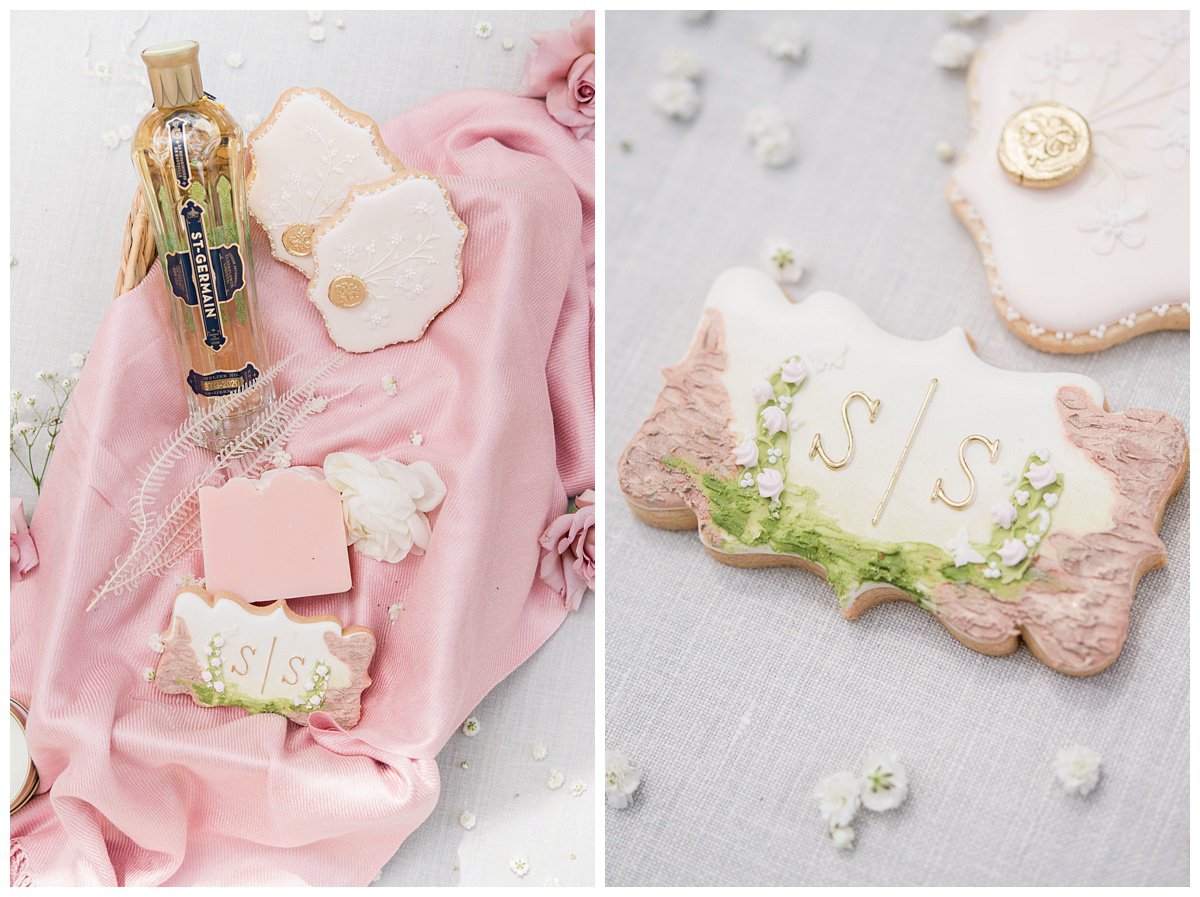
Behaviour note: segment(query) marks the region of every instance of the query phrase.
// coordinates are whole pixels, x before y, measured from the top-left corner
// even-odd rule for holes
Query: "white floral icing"
[[[752,439],[747,439],[734,448],[734,459],[736,464],[743,467],[750,467],[757,466],[759,459],[759,449],[756,442]]]
[[[757,475],[756,480],[760,496],[772,500],[777,500],[784,489],[784,481],[779,471],[772,468],[763,471]]]
[[[1003,501],[993,505],[990,510],[990,514],[993,522],[998,526],[1005,529],[1010,528],[1017,518],[1017,512],[1010,501]]]
[[[808,375],[808,370],[807,366],[803,360],[798,358],[793,358],[783,364],[781,368],[781,378],[784,382],[792,384],[798,384],[803,382]],[[789,404],[791,400],[789,396],[788,400]]]
[[[985,562],[985,557],[970,544],[970,537],[966,526],[960,528],[958,532],[954,538],[945,543],[946,550],[953,558],[956,567],[961,567],[973,563],[981,563]]]
[[[761,415],[763,423],[763,428],[769,436],[779,433],[784,432],[788,429],[788,423],[786,414],[779,406],[773,405],[769,405],[762,410]]]
[[[764,378],[760,378],[750,385],[751,393],[756,404],[762,405],[775,399],[775,394],[774,389],[770,382]]]
[[[1053,466],[1048,462],[1041,464],[1031,464],[1027,471],[1027,477],[1031,485],[1038,489],[1042,489],[1048,486],[1056,480],[1057,474]]]
[[[997,552],[1003,564],[1007,566],[1014,566],[1022,562],[1028,556],[1028,547],[1022,540],[1014,539],[1006,539],[1001,547]]]

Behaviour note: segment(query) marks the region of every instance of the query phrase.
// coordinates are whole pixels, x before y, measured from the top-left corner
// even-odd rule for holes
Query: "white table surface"
[[[1013,337],[994,312],[977,249],[942,197],[949,170],[933,153],[939,139],[962,146],[968,132],[964,77],[935,68],[928,53],[948,24],[947,14],[716,13],[707,25],[687,25],[677,13],[607,15],[606,608],[606,741],[642,766],[645,781],[631,810],[606,810],[606,880],[611,884],[812,885],[1185,884],[1189,874],[1189,491],[1186,484],[1169,507],[1161,530],[1171,564],[1144,577],[1134,602],[1129,640],[1119,661],[1105,673],[1080,681],[1049,671],[1025,651],[1000,659],[971,653],[915,605],[887,605],[846,623],[827,585],[799,570],[735,570],[708,560],[693,534],[654,530],[633,518],[616,488],[615,461],[655,403],[662,369],[685,355],[710,281],[726,267],[756,263],[768,237],[788,238],[811,263],[795,299],[822,287],[853,297],[885,330],[925,340],[960,324],[974,336],[979,354],[990,364],[1021,370],[1078,370],[1103,384],[1112,408],[1153,407],[1189,420],[1188,334],[1148,335],[1101,354],[1075,358],[1040,354]],[[828,843],[811,793],[818,778],[856,765],[873,748],[894,748],[909,766],[911,795],[899,811],[859,816],[854,852],[839,852]],[[689,125],[665,120],[646,99],[664,49],[695,49],[704,64],[701,115]],[[755,162],[742,124],[748,109],[767,102],[783,107],[795,128],[799,158],[787,169],[766,169]],[[1087,800],[1068,797],[1052,781],[1055,749],[1075,741],[1090,746],[1105,758],[1102,782]],[[808,58],[794,67],[767,57],[759,36],[777,19],[794,19],[809,32]],[[994,13],[976,35],[993,33],[1009,15]]]
[[[442,93],[470,88],[516,89],[531,32],[564,27],[576,14],[564,12],[326,12],[323,17],[324,41],[310,41],[308,13],[91,12],[13,13],[11,19],[11,387],[31,390],[35,370],[68,371],[68,356],[88,349],[112,296],[123,228],[137,184],[126,140],[116,149],[105,148],[100,135],[138,124],[137,103],[150,99],[138,53],[143,46],[178,38],[199,40],[204,86],[232,109],[244,126],[267,115],[279,94],[292,85],[327,87],[344,102],[382,122]],[[594,881],[594,619],[590,597],[539,653],[491,692],[475,712],[483,729],[472,741],[456,734],[439,757],[444,794],[432,817],[404,845],[384,871],[380,884],[543,884],[549,878],[567,885]],[[590,786],[580,798],[544,787],[551,767]],[[30,514],[37,503],[32,485],[13,463],[12,494],[23,498]],[[517,852],[527,856],[532,870],[518,880],[507,866]],[[535,764],[528,747],[536,739],[548,745],[549,757]],[[477,815],[476,828],[466,832],[457,821],[464,807]],[[107,80],[88,77],[86,59],[109,68]],[[480,20],[492,23],[492,37],[481,40],[473,31]],[[237,69],[225,61],[235,51],[245,60]],[[502,48],[505,36],[514,40],[512,51]]]

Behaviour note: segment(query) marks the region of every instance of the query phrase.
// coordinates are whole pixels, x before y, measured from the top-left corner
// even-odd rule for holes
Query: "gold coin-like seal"
[[[299,223],[289,227],[283,232],[282,241],[285,250],[290,254],[297,257],[306,257],[310,255],[312,248],[313,229],[309,224]]]
[[[1070,107],[1050,101],[1043,101],[1025,107],[1012,116],[1003,128],[997,153],[1000,164],[1008,176],[1019,184],[1037,188],[1053,187],[1070,181],[1086,167],[1091,151],[1091,133],[1087,122],[1082,115]]]
[[[352,308],[361,304],[367,296],[367,290],[363,281],[355,275],[340,275],[331,281],[328,288],[328,297],[335,306],[342,308]]]

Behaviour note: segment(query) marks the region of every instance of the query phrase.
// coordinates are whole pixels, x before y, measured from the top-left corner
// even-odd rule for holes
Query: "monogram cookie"
[[[312,247],[315,230],[339,210],[353,187],[385,180],[406,169],[387,148],[373,119],[350,109],[324,89],[291,88],[279,98],[270,116],[248,139],[254,165],[247,186],[247,199],[250,211],[268,233],[275,258],[310,276],[313,272]]]
[[[977,651],[996,655],[1014,652],[1022,639],[1039,660],[1064,674],[1091,675],[1115,662],[1125,641],[1132,595],[1142,574],[1166,561],[1157,533],[1164,508],[1185,477],[1188,452],[1183,426],[1167,414],[1143,410],[1108,413],[1100,386],[1079,374],[1012,373],[983,363],[960,328],[925,343],[903,339],[879,330],[851,300],[823,291],[793,305],[764,273],[734,268],[713,284],[693,347],[683,361],[669,370],[655,409],[619,459],[619,487],[635,514],[653,525],[674,529],[696,528],[707,551],[723,563],[741,566],[798,566],[828,579],[847,620],[882,601],[908,599],[929,612],[960,641]]]
[[[1035,348],[1062,354],[1102,350],[1146,331],[1189,329],[1189,29],[1187,12],[1035,12],[1001,32],[975,55],[968,81],[972,134],[947,190],[950,203],[979,246],[995,307],[1013,332]]]
[[[250,713],[273,712],[305,725],[311,712],[324,711],[346,729],[360,721],[360,695],[372,682],[367,672],[376,646],[372,631],[361,627],[343,628],[341,621],[329,616],[302,617],[291,612],[282,600],[264,607],[250,605],[232,593],[209,594],[201,588],[186,587],[176,595],[171,621],[163,637],[164,648],[153,681],[166,694],[188,694],[198,704],[208,707],[235,706]]]

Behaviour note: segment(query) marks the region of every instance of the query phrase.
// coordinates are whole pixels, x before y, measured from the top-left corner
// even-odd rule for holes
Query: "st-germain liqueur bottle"
[[[148,48],[141,54],[148,71],[154,107],[140,123],[132,143],[132,158],[139,173],[168,290],[172,324],[177,340],[181,363],[180,385],[186,392],[193,421],[211,410],[215,400],[254,384],[268,365],[257,329],[257,308],[245,190],[247,162],[242,132],[232,115],[203,90],[196,41],[179,41]],[[226,413],[197,437],[199,443],[217,452],[227,446],[268,410],[273,396],[268,385],[260,384],[236,399]]]

